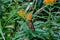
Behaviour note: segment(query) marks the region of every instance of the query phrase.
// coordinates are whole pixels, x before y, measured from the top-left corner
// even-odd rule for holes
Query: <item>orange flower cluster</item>
[[[32,14],[28,13],[27,13],[25,17],[27,20],[31,20],[32,18]]]
[[[24,10],[22,8],[19,12],[18,10],[18,15],[21,16],[23,16],[24,12]]]
[[[46,4],[51,3],[55,3],[57,1],[55,0],[44,0],[45,5]]]
[[[26,20],[31,20],[32,18],[32,14],[28,13],[25,15]],[[19,16],[23,16],[24,14],[24,10],[20,10],[18,13]]]

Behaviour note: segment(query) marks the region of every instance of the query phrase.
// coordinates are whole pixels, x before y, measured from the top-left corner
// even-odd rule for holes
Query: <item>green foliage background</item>
[[[42,2],[45,0],[37,0],[37,2],[34,0],[29,0],[31,1],[27,0],[0,0],[0,40],[24,40],[22,39],[27,38],[29,40],[36,40],[34,39],[39,40],[60,40],[60,0],[57,0],[57,2],[53,4],[49,5],[50,4],[46,5]],[[32,20],[35,30],[36,31],[32,31],[32,30],[28,28],[27,21],[22,18],[23,17],[18,16],[17,12],[21,9],[24,9],[26,14],[27,12],[31,13],[33,17],[32,16]]]

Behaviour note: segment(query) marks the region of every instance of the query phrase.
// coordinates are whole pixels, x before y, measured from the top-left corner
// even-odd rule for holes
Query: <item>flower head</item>
[[[18,15],[21,16],[23,16],[24,12],[24,10],[22,8],[19,12],[18,10]]]
[[[27,20],[31,20],[32,18],[32,14],[28,13],[27,13],[25,17]]]

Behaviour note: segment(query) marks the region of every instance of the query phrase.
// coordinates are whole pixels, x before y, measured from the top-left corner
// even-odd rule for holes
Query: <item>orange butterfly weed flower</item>
[[[27,13],[25,17],[27,20],[31,20],[32,18],[32,14],[28,13]]]
[[[44,0],[44,2],[45,4],[54,3],[57,1],[55,0]]]
[[[24,12],[24,10],[22,8],[19,12],[18,10],[18,15],[21,16],[23,16]]]

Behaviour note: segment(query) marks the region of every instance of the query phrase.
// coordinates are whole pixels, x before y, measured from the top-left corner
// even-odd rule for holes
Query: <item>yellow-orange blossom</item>
[[[44,0],[45,5],[46,4],[51,3],[55,3],[57,1],[55,0]]]
[[[32,18],[32,14],[28,13],[27,13],[25,17],[27,20],[31,20]]]
[[[31,20],[32,18],[32,14],[28,13],[25,15],[26,20]],[[20,16],[24,16],[24,10],[20,10],[19,12],[18,10],[18,15]]]
[[[24,12],[24,10],[22,8],[19,12],[18,10],[18,15],[21,16],[23,16]]]

